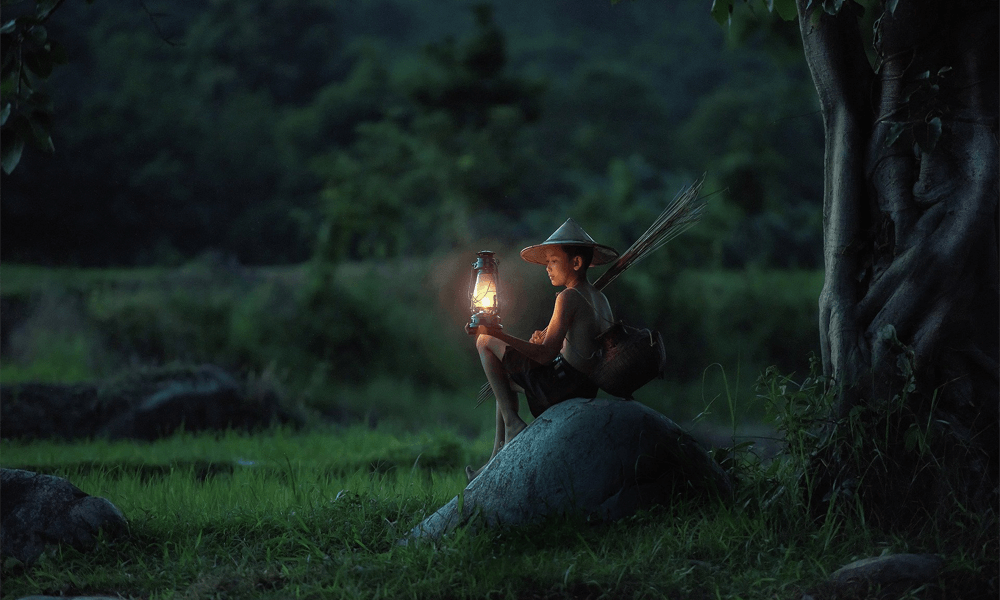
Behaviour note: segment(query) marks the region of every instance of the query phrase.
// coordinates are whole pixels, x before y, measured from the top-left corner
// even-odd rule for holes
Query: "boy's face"
[[[553,286],[565,286],[575,274],[567,254],[561,247],[554,246],[546,250],[546,270]]]

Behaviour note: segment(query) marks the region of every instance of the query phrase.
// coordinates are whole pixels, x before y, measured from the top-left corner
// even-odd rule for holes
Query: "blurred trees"
[[[401,102],[382,121],[362,123],[355,128],[356,139],[349,147],[317,159],[317,171],[327,177],[320,207],[325,220],[320,231],[318,252],[325,259],[384,257],[407,253],[422,254],[472,241],[474,235],[472,220],[475,212],[486,210],[515,217],[522,208],[544,200],[532,192],[544,165],[523,131],[538,118],[541,85],[507,73],[505,39],[493,20],[491,7],[483,5],[476,7],[477,31],[461,44],[449,39],[426,47],[420,59],[394,82]]]
[[[695,176],[708,172],[707,191],[720,190],[704,228],[671,253],[686,264],[737,267],[747,264],[808,267],[818,266],[819,123],[800,56],[761,32],[780,27],[765,13],[744,18],[737,48],[728,48],[698,2],[544,5],[521,1],[469,11],[463,2],[426,5],[409,0],[386,0],[338,5],[320,0],[162,1],[136,5],[65,3],[47,23],[51,39],[61,40],[73,62],[51,74],[55,155],[26,151],[16,171],[4,177],[0,244],[5,260],[88,265],[173,264],[213,248],[253,264],[300,262],[313,254],[333,260],[432,252],[486,236],[512,245],[550,232],[564,214],[584,215],[588,226],[617,245],[628,245],[662,204]]]

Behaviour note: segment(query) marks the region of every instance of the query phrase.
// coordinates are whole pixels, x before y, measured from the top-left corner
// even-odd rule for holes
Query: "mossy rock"
[[[38,384],[32,383],[4,386],[0,391],[0,430],[4,439],[27,439],[50,438],[75,439],[99,437],[150,440],[169,435],[181,428],[188,431],[236,429],[254,430],[278,423],[302,424],[303,418],[281,402],[279,394],[274,389],[250,390],[229,373],[214,365],[200,365],[138,370],[100,384]]]

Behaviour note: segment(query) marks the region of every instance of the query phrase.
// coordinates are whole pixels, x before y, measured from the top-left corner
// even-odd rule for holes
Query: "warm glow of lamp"
[[[498,261],[492,251],[480,251],[474,264],[470,284],[470,307],[471,317],[470,322],[466,327],[467,332],[473,333],[478,326],[482,325],[500,328],[500,302]]]

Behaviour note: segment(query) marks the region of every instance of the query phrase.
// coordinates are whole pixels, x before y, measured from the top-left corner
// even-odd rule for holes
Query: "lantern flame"
[[[473,303],[476,309],[487,311],[493,311],[497,305],[497,290],[493,275],[492,273],[481,272],[477,274],[475,290],[473,296]]]

